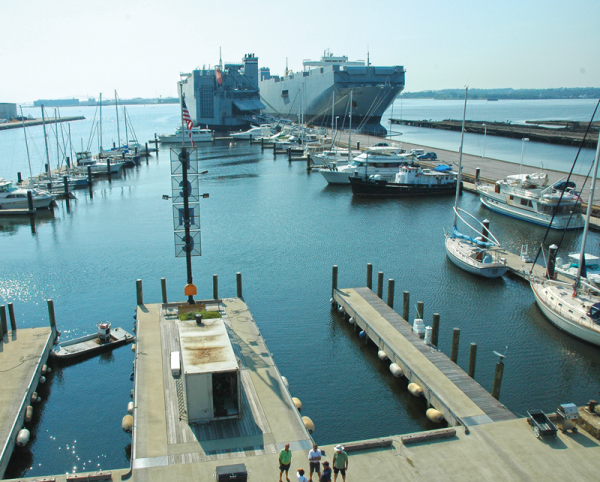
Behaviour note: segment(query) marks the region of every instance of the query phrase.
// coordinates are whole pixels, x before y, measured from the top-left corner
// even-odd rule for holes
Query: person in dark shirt
[[[331,482],[331,478],[332,470],[329,465],[329,462],[325,461],[322,465],[323,465],[323,469],[319,482]]]

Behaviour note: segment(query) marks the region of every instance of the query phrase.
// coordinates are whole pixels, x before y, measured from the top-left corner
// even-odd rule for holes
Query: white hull
[[[572,299],[572,288],[565,284],[563,289],[559,291],[555,290],[558,285],[545,286],[549,282],[530,281],[531,287],[538,305],[541,310],[551,323],[560,329],[575,337],[592,344],[600,346],[600,326],[592,321],[585,313],[585,299],[578,297]],[[590,299],[589,304],[599,300],[596,296],[596,299]],[[561,291],[564,296],[560,296]]]
[[[470,256],[474,254],[474,248],[468,242],[447,236],[445,242],[446,251],[449,259],[458,267],[466,271],[476,275],[488,278],[495,278],[500,277],[506,273],[508,269],[504,263],[497,262],[487,263],[483,263],[476,260]]]
[[[26,197],[24,199],[20,198],[14,199],[0,199],[0,210],[25,209],[29,209],[28,201]],[[50,195],[48,196],[38,196],[33,198],[33,207],[36,209],[48,209],[56,197]]]
[[[350,184],[349,177],[354,176],[356,171],[360,175],[364,174],[365,169],[362,167],[342,166],[339,170],[321,169],[319,171],[326,181],[330,184]],[[395,180],[395,176],[398,171],[398,167],[391,169],[379,169],[368,167],[368,175],[379,175],[381,180],[392,182]]]

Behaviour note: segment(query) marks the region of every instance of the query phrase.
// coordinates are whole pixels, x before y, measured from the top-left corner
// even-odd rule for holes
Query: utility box
[[[216,480],[219,482],[246,482],[248,479],[248,472],[244,463],[238,464],[223,466],[218,466],[216,469]]]
[[[218,420],[241,418],[241,383],[239,366],[224,323],[222,319],[207,319],[203,324],[199,325],[194,321],[183,321],[179,323],[179,329],[183,375],[187,407],[187,417],[189,423],[203,423]]]
[[[171,352],[170,359],[172,376],[176,378],[180,377],[181,373],[180,351],[173,351],[175,352]]]

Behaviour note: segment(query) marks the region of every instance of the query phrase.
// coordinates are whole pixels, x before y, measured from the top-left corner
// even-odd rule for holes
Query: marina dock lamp
[[[485,154],[486,140],[487,127],[485,123],[481,125],[484,127],[484,140],[483,153],[482,158],[485,158]]]
[[[522,141],[522,147],[520,165],[520,174],[522,174],[522,168],[523,160],[524,148],[525,142],[529,142],[529,138],[523,138]]]

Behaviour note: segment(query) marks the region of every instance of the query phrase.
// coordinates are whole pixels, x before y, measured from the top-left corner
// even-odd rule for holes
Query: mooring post
[[[63,176],[63,180],[64,186],[65,195],[68,199],[69,192],[68,177],[69,176],[65,176],[67,175]]]
[[[403,316],[404,320],[408,321],[409,317],[409,310],[410,296],[409,291],[404,291],[403,294]]]
[[[21,172],[17,172],[18,184],[21,184],[22,182],[22,176]]]
[[[452,345],[451,354],[451,360],[455,363],[457,363],[459,345],[460,329],[458,328],[454,328],[453,331]]]
[[[394,279],[389,279],[388,282],[388,290],[387,305],[391,308],[393,308],[394,297],[394,293],[395,283]]]
[[[70,169],[71,168],[70,157],[66,157],[66,164],[68,169]]]
[[[145,145],[145,149],[146,157],[150,156],[149,155],[148,141],[147,143],[146,141]]]
[[[478,166],[475,170],[475,183],[479,182],[480,176],[480,169]]]
[[[488,219],[484,219],[482,222],[482,239],[484,242],[488,242],[489,230],[490,221]]]
[[[380,271],[381,272],[378,272],[377,291],[377,296],[380,298],[382,298],[383,292],[383,277],[384,273]]]
[[[370,289],[372,289],[372,279],[373,267],[371,263],[367,263],[367,275],[366,286]]]
[[[417,309],[416,318],[419,319],[424,319],[424,302],[420,301],[418,302],[417,303]]]
[[[162,298],[162,302],[166,304],[167,302],[168,304],[167,291],[166,278],[162,277],[164,278],[161,278],[161,284]]]
[[[546,275],[549,279],[555,279],[555,263],[558,247],[556,244],[552,244],[549,248],[548,262],[547,266]]]
[[[273,142],[273,153],[276,158],[277,153],[276,146],[276,142]]]
[[[292,150],[293,149],[289,148],[287,150],[288,157],[288,161],[291,161],[292,159]]]
[[[360,142],[357,142],[357,150],[360,150]]]
[[[337,289],[338,277],[338,266],[334,265],[332,269],[332,291],[331,295],[333,299],[334,294]]]
[[[437,347],[438,345],[439,327],[440,315],[439,313],[435,313],[433,314],[432,327],[432,339],[431,344]]]
[[[3,340],[4,335],[8,334],[8,328],[7,323],[6,310],[5,305],[0,305],[0,321],[1,319],[0,328],[0,336]]]
[[[496,365],[495,373],[492,391],[492,395],[495,399],[499,400],[499,398],[504,368],[504,364],[501,359]]]
[[[87,182],[88,186],[92,186],[92,177],[91,166],[88,166],[87,169]]]
[[[8,303],[8,308],[11,326],[11,328],[13,332],[13,334],[16,332],[17,328],[14,310],[14,306],[13,303]]]
[[[261,140],[261,150],[264,150],[264,137],[261,137],[260,142]]]
[[[47,301],[49,317],[50,326],[52,330],[56,330],[56,320],[55,315],[54,304],[52,299],[48,299]]]
[[[241,272],[237,272],[236,274],[237,292],[237,297],[241,299],[243,298],[242,293],[242,276]]]
[[[215,274],[213,276],[213,299],[217,300],[219,299],[218,292],[218,276],[219,275]]]
[[[137,304],[138,305],[142,305],[144,304],[143,297],[143,287],[142,280],[137,278],[136,283]]]
[[[28,190],[27,193],[28,207],[29,213],[33,213],[34,211],[33,199],[33,195],[31,190]]]
[[[470,348],[469,360],[468,373],[469,376],[474,379],[476,363],[477,348],[477,344],[475,343],[471,343]]]
[[[107,174],[110,178],[111,174],[111,163],[110,158],[107,158]]]

